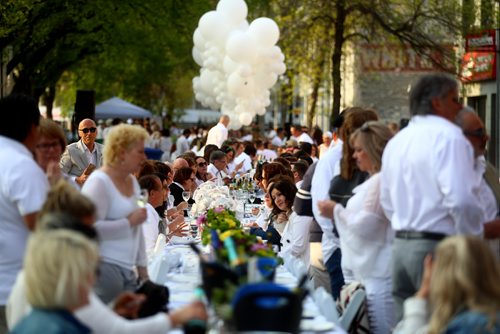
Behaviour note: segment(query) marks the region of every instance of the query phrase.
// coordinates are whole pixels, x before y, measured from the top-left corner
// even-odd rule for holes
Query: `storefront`
[[[464,103],[474,109],[482,119],[491,138],[488,145],[487,159],[496,166],[499,167],[499,142],[498,124],[499,120],[496,108],[496,93],[497,89],[496,76],[496,55],[495,30],[486,30],[480,33],[466,36],[465,54],[463,55],[461,65],[461,77],[463,84],[463,89]]]

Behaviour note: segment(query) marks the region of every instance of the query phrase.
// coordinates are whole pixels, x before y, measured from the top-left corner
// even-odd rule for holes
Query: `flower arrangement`
[[[221,207],[207,210],[206,215],[200,215],[196,221],[201,231],[203,245],[211,245],[219,262],[230,264],[231,260],[229,256],[228,249],[223,245],[229,236],[233,240],[237,255],[240,260],[246,262],[247,259],[253,257],[268,257],[275,258],[276,256],[271,245],[266,244],[256,236],[247,233],[243,231],[241,224],[233,212]]]
[[[210,209],[219,208],[221,207],[230,210],[234,211],[237,206],[237,202],[232,199],[229,193],[229,188],[225,186],[217,186],[214,182],[208,181],[199,186],[192,196],[195,202],[192,206],[191,213],[193,217],[197,217],[206,213]]]

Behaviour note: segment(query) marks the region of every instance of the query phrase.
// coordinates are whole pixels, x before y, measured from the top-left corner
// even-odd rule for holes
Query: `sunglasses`
[[[207,166],[207,163],[205,162],[200,162],[199,164],[198,162],[198,167],[202,167]]]
[[[85,134],[90,133],[88,132],[93,133],[95,133],[97,129],[94,127],[90,127],[92,128],[85,128],[78,130],[81,131]]]

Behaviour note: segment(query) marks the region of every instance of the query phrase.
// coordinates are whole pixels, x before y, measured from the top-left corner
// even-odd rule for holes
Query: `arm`
[[[292,241],[291,254],[296,257],[300,257],[306,251],[306,247],[309,247],[309,226],[312,221],[312,217],[294,215],[293,221],[289,221],[288,224],[293,224]]]
[[[119,316],[115,313],[106,305],[92,292],[90,295],[90,303],[86,306],[77,310],[74,314],[82,323],[91,328],[92,332],[100,333],[119,334],[151,333],[154,334],[164,334],[173,327],[168,314],[160,313],[150,317],[134,320],[128,320]]]
[[[63,172],[67,174],[69,174],[69,172],[71,169],[72,165],[72,161],[71,156],[69,152],[69,147],[67,147],[62,156],[59,164],[62,171]]]
[[[23,222],[27,228],[31,231],[35,229],[36,221],[38,212],[45,202],[49,186],[46,176],[37,164],[32,160],[30,160],[25,162],[22,168],[18,168],[10,171],[10,177],[2,187],[7,192],[9,197],[15,205],[20,214],[23,218]]]
[[[443,203],[448,209],[455,223],[455,229],[458,234],[469,234],[479,236],[483,234],[484,214],[477,195],[479,184],[473,167],[474,161],[472,149],[465,139],[461,140],[457,139],[446,141],[442,147],[438,148],[438,152],[435,158],[436,160],[437,180],[444,199]]]
[[[487,239],[496,239],[500,238],[500,218],[493,221],[484,224],[484,238]]]

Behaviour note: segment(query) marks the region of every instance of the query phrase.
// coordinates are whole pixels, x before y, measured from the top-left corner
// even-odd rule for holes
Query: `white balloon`
[[[236,30],[247,31],[249,26],[249,22],[247,20],[243,20],[239,25]]]
[[[258,18],[251,23],[248,29],[248,33],[252,35],[257,41],[259,45],[266,47],[270,47],[277,43],[280,34],[278,25],[271,19],[264,17],[260,17],[262,18]]]
[[[230,130],[237,130],[241,128],[241,124],[239,120],[240,119],[235,117],[231,117],[230,116],[231,120],[228,126]]]
[[[221,13],[214,11],[209,11],[200,18],[198,27],[202,35],[207,42],[210,41],[215,43],[221,46],[223,46],[232,28],[229,21],[227,16]]]
[[[272,87],[277,81],[278,76],[276,74],[267,72],[258,72],[254,77],[254,84],[256,88],[260,90],[264,89],[268,89]]]
[[[236,97],[246,97],[251,96],[254,91],[254,83],[253,78],[249,77],[245,78],[241,77],[237,72],[234,72],[229,75],[227,82],[227,87],[228,93]]]
[[[266,114],[266,108],[264,107],[257,109],[256,114],[260,116],[262,116]]]
[[[201,50],[203,50],[204,52],[206,42],[199,28],[196,28],[193,35],[193,41],[195,46]]]
[[[245,20],[248,13],[248,8],[244,0],[220,0],[216,8],[217,11],[226,14],[230,18],[233,24],[238,24],[240,21]]]
[[[237,31],[232,32],[228,39],[226,43],[226,52],[229,57],[234,61],[239,62],[251,63],[255,60],[256,54],[257,49],[255,40],[248,34],[244,32],[236,30]]]
[[[240,76],[244,78],[251,76],[253,73],[253,69],[251,65],[244,63],[240,65],[239,64],[237,71]]]
[[[278,75],[285,73],[286,69],[286,65],[282,62],[277,62],[272,65],[272,71]]]
[[[234,62],[232,59],[227,56],[225,56],[223,62],[223,68],[226,73],[229,74],[237,70],[238,63]]]
[[[240,121],[242,125],[247,126],[251,124],[254,116],[252,113],[249,112],[245,112],[239,115],[239,121]]]
[[[194,60],[199,66],[203,66],[203,59],[201,54],[198,48],[197,47],[193,47],[192,52],[192,56]]]
[[[210,92],[212,89],[213,85],[214,75],[212,71],[208,70],[205,70],[201,72],[200,79],[201,88],[206,92]]]

